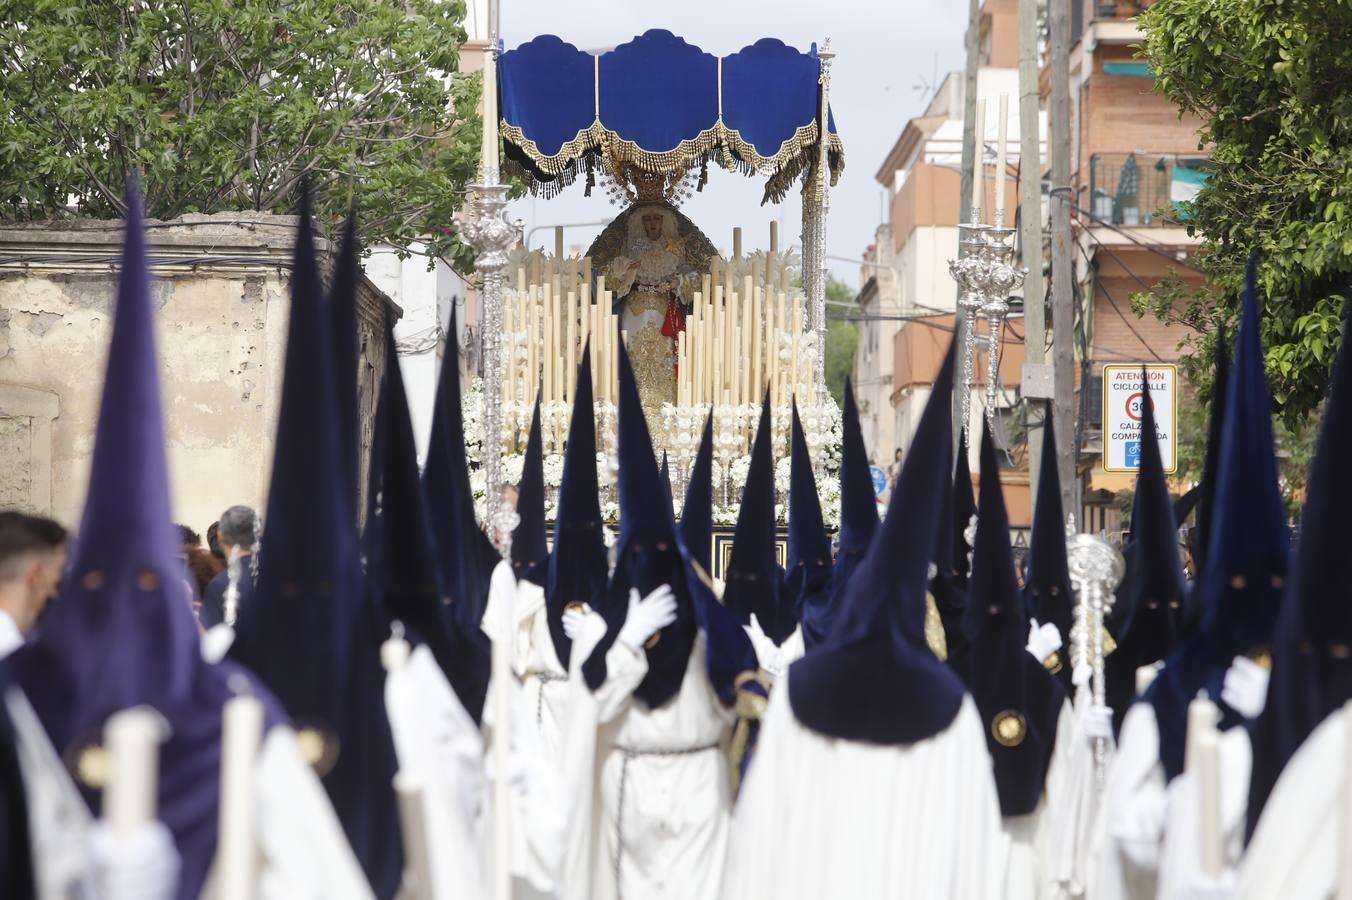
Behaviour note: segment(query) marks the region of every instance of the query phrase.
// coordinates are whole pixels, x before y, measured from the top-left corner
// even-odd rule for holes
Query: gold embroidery
[[[924,631],[927,644],[940,660],[947,660],[946,637],[935,599],[932,594],[926,593],[926,609]]]
[[[667,293],[656,294],[635,289],[629,294],[625,304],[626,311],[635,316],[648,312],[655,312],[665,316],[670,303],[670,297]]]
[[[991,730],[996,741],[1003,746],[1012,748],[1021,744],[1027,735],[1027,724],[1023,715],[1013,710],[1006,710],[996,715],[992,721]]]
[[[671,340],[660,332],[658,325],[650,323],[629,338],[629,351],[640,396],[650,429],[653,434],[660,434],[663,422],[661,410],[663,402],[675,402],[676,374]]]

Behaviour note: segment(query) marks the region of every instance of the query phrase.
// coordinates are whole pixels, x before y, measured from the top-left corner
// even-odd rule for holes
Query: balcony
[[[1133,18],[1152,6],[1157,0],[1089,0],[1093,20]]]
[[[1124,226],[1161,226],[1178,224],[1183,214],[1179,204],[1193,198],[1205,180],[1204,157],[1182,157],[1171,154],[1127,153],[1094,154],[1090,159],[1088,204],[1084,204],[1094,223]]]

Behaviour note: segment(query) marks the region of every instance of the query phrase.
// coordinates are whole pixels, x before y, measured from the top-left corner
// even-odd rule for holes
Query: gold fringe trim
[[[608,129],[597,119],[586,128],[579,130],[553,154],[543,154],[534,140],[527,138],[520,127],[503,122],[500,130],[505,141],[521,153],[544,179],[530,177],[532,192],[552,196],[574,182],[585,170],[584,158],[590,153],[600,153],[604,159],[634,165],[654,173],[686,171],[716,161],[725,169],[746,175],[769,174],[764,201],[780,202],[803,173],[815,170],[818,145],[818,126],[815,120],[799,127],[773,155],[763,156],[738,131],[727,126],[720,116],[714,125],[667,151],[650,151]],[[843,143],[836,133],[828,137],[828,159],[832,187],[837,183],[844,166]]]

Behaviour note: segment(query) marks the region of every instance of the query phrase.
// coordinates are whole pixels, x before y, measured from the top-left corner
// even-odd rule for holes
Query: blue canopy
[[[502,133],[508,157],[523,167],[536,193],[552,194],[585,172],[590,188],[598,162],[611,171],[626,164],[654,174],[682,174],[713,160],[729,170],[767,175],[766,198],[780,200],[800,175],[813,169],[818,158],[820,65],[815,44],[807,54],[767,37],[727,57],[717,57],[664,30],[654,29],[597,56],[548,34],[502,54],[498,63]],[[843,147],[828,109],[828,161],[833,185],[844,166]]]

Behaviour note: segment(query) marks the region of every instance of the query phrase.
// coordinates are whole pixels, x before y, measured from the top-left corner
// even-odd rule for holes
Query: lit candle
[[[251,900],[257,894],[256,873],[257,845],[255,821],[254,788],[255,763],[263,731],[264,711],[260,701],[251,696],[236,696],[226,702],[223,707],[219,813],[216,867],[220,870],[220,900]]]
[[[994,182],[995,190],[995,222],[1000,225],[1004,223],[1007,152],[1008,94],[1002,93],[999,98],[997,142],[997,162]]]
[[[104,738],[108,761],[108,778],[103,794],[103,816],[114,833],[126,836],[155,818],[158,768],[158,746],[162,730],[159,715],[145,706],[121,711],[111,716],[105,727]]]
[[[974,143],[975,148],[972,190],[970,201],[972,222],[979,222],[982,203],[984,172],[984,144],[985,100],[978,100],[976,112]]]

